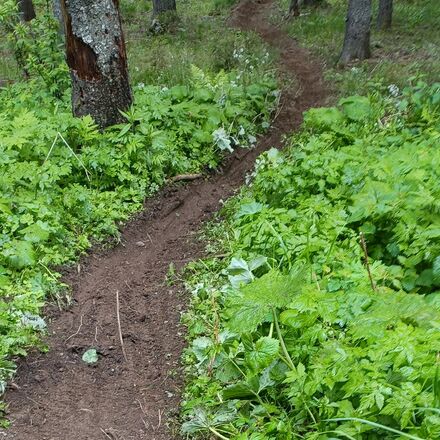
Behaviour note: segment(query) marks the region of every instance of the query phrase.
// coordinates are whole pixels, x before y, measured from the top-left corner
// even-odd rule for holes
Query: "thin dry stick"
[[[104,429],[100,428],[101,431],[108,439],[113,440],[115,439],[109,435]]]
[[[120,312],[119,291],[117,289],[116,294],[116,306],[117,320],[119,336],[122,351],[125,361],[128,361],[125,350],[124,344],[121,327],[120,314]]]
[[[65,145],[71,152],[80,164],[84,170],[87,178],[89,181],[90,183],[90,173],[83,163],[79,157],[70,146],[67,142],[63,136],[59,131],[58,134],[58,135],[61,139]]]
[[[372,277],[372,275],[370,269],[369,260],[366,243],[365,240],[364,235],[361,231],[360,235],[360,239],[363,250],[364,251],[365,263],[370,281],[372,289],[376,292],[376,285]]]
[[[83,323],[83,315],[81,315],[80,320],[80,324],[77,331],[73,334],[67,338],[65,339],[64,343],[65,343],[72,338],[79,334],[80,331],[82,327]]]
[[[186,181],[190,181],[198,179],[203,177],[203,174],[197,173],[199,174],[185,174],[177,175],[171,178],[170,180],[171,182]]]
[[[158,413],[158,426],[157,424],[156,429],[160,428],[162,421],[162,417],[163,409],[162,412],[159,408]]]

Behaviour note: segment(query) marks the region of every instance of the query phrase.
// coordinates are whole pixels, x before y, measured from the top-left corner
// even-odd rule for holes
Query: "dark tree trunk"
[[[129,81],[125,44],[121,24],[118,0],[61,0],[65,29],[67,62],[70,68],[72,81],[72,106],[74,115],[80,117],[86,115],[91,115],[102,129],[124,120],[119,110],[125,110],[132,104],[132,96]]]
[[[306,6],[310,7],[313,6],[317,6],[324,2],[321,0],[303,0],[303,5]]]
[[[346,24],[345,37],[342,52],[338,63],[344,65],[355,59],[359,60],[363,60],[370,57],[370,38],[371,16],[371,6],[372,0],[349,0],[348,12],[346,20]]]
[[[299,0],[290,0],[289,10],[288,15],[291,16],[297,17],[300,15],[299,4]]]
[[[22,21],[28,22],[36,18],[36,15],[34,7],[32,0],[18,0],[18,5],[20,17]]]
[[[176,11],[176,1],[174,0],[153,0],[153,16],[157,16],[163,13],[168,12],[172,12]]]
[[[379,0],[379,6],[377,20],[377,28],[383,30],[391,28],[392,23],[393,5],[393,0]]]

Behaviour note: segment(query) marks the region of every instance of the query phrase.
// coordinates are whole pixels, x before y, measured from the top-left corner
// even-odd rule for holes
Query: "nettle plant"
[[[27,79],[31,77],[38,77],[44,81],[46,90],[60,99],[69,86],[68,69],[64,57],[64,45],[59,33],[60,24],[54,16],[51,2],[44,0],[34,0],[34,4],[38,12],[36,18],[29,22],[20,21],[17,0],[4,0],[0,8],[0,30],[6,37],[17,64],[23,75]]]
[[[193,266],[189,284],[193,294],[193,306],[187,317],[191,344],[185,355],[191,379],[185,396],[183,433],[192,434],[209,432],[219,438],[243,440],[287,439],[432,439],[440,437],[440,306],[438,269],[439,243],[437,232],[440,212],[437,206],[440,126],[440,85],[420,84],[392,96],[351,97],[341,100],[337,107],[310,110],[305,117],[304,132],[292,138],[292,147],[285,152],[271,150],[260,157],[249,188],[226,206],[226,223],[215,229],[218,239],[234,256],[227,267],[219,259]]]

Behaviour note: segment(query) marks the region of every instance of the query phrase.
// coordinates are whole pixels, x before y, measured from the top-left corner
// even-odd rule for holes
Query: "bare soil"
[[[243,0],[233,11],[229,24],[238,28],[257,31],[265,41],[280,52],[279,70],[283,76],[294,77],[297,87],[283,90],[279,111],[272,127],[253,150],[237,151],[217,174],[185,185],[177,184],[165,188],[158,197],[146,202],[144,211],[125,227],[119,245],[109,250],[96,250],[82,260],[78,267],[66,274],[65,281],[73,287],[74,305],[65,311],[47,310],[50,317],[47,353],[34,352],[21,363],[15,382],[5,396],[12,427],[0,432],[0,439],[23,440],[145,440],[177,439],[179,434],[168,423],[178,411],[179,401],[183,380],[179,360],[185,344],[184,330],[178,322],[188,300],[181,286],[167,286],[165,280],[171,262],[178,267],[203,255],[202,245],[195,239],[199,228],[220,206],[220,201],[229,198],[244,182],[245,174],[253,168],[256,157],[271,146],[282,146],[282,137],[300,125],[303,111],[323,104],[328,92],[322,77],[322,65],[307,51],[301,48],[278,27],[272,26],[269,21],[273,0]],[[99,362],[94,366],[87,366],[81,359],[83,353],[92,346],[99,352]],[[121,349],[116,308],[116,292],[119,292],[121,327],[127,361]]]

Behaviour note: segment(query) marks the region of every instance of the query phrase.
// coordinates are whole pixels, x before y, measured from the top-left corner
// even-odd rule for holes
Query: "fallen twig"
[[[199,173],[197,174],[185,174],[177,175],[171,178],[170,180],[171,182],[186,181],[190,181],[198,179],[202,177],[203,177],[203,175]]]
[[[119,336],[122,351],[125,361],[128,361],[126,353],[122,334],[120,316],[120,307],[119,296],[119,292],[117,289],[116,294],[116,306],[117,320]]]
[[[77,331],[73,334],[67,338],[65,339],[64,343],[65,343],[72,338],[79,334],[80,331],[82,327],[83,323],[83,315],[81,315],[80,320],[80,324]]]
[[[101,431],[108,439],[113,440],[114,440],[114,437],[109,435],[104,429],[100,428]]]

